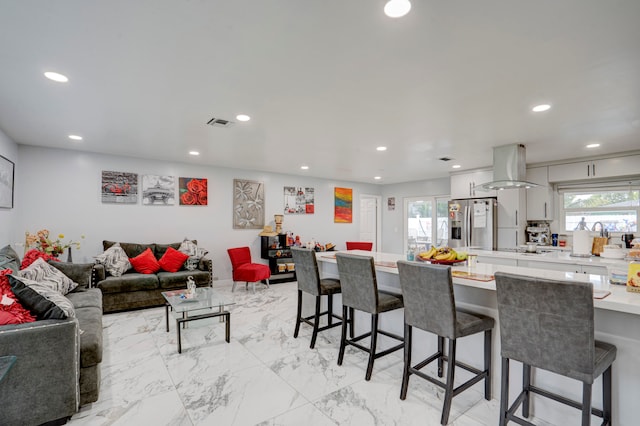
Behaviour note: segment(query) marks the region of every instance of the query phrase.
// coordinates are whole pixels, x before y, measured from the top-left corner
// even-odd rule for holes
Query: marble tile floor
[[[340,327],[319,334],[315,349],[309,349],[311,327],[303,324],[298,339],[293,338],[297,296],[296,282],[271,285],[271,289],[259,288],[254,294],[240,287],[231,293],[231,281],[214,281],[214,287],[232,297],[237,304],[231,307],[231,343],[224,341],[224,325],[216,318],[191,322],[183,334],[183,353],[177,354],[175,321],[171,320],[171,331],[165,332],[165,308],[158,308],[104,315],[104,350],[99,401],[83,407],[70,421],[69,425],[230,425],[298,425],[313,426],[336,425],[438,425],[442,406],[442,390],[415,376],[411,378],[407,400],[399,400],[402,371],[402,351],[376,360],[372,380],[365,382],[366,354],[348,346],[342,367],[336,364],[339,345]],[[498,400],[486,401],[482,398],[482,384],[477,384],[453,399],[450,424],[460,426],[497,425]]]

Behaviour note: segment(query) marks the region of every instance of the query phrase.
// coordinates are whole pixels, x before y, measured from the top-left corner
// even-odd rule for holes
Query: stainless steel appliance
[[[550,243],[549,234],[550,236],[550,228],[547,222],[541,222],[531,223],[531,221],[526,229],[528,236],[528,242],[535,243],[538,245],[549,245]]]
[[[459,247],[469,247],[490,250],[497,250],[497,198],[492,197],[490,198],[458,199],[449,201],[448,205],[449,213],[449,245],[454,248]]]

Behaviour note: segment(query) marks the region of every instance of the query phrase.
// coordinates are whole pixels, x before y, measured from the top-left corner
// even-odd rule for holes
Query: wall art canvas
[[[353,196],[351,188],[343,188],[335,187],[334,194],[334,223],[352,223],[352,218]]]
[[[387,199],[388,211],[394,211],[395,209],[395,197],[390,197]]]
[[[110,171],[102,171],[102,203],[133,204],[137,203],[138,195],[138,173]]]
[[[179,201],[180,205],[199,206],[204,206],[208,205],[208,180],[205,178],[201,178],[179,177]]]
[[[175,176],[153,175],[142,175],[141,179],[142,191],[142,205],[175,205]]]
[[[14,188],[14,170],[15,166],[14,163],[5,157],[0,155],[0,208],[13,208],[13,202],[14,196],[13,192]]]
[[[262,229],[265,221],[264,204],[264,184],[261,182],[246,180],[234,179],[233,184],[233,229]]]
[[[314,214],[314,188],[300,187],[284,187],[284,214]]]

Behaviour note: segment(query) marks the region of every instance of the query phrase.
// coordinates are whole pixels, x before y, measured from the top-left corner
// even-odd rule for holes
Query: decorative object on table
[[[334,251],[335,247],[335,245],[331,243],[327,243],[325,246],[325,251]]]
[[[201,178],[179,177],[179,200],[180,205],[199,206],[204,206],[208,205],[208,180],[205,178]]]
[[[196,284],[194,280],[193,276],[188,276],[187,281],[187,289],[185,293],[185,297],[190,299],[195,297],[196,289]]]
[[[387,199],[387,203],[388,211],[394,211],[395,209],[395,197],[390,197],[388,198]]]
[[[445,246],[443,247],[432,247],[427,251],[420,252],[416,257],[419,260],[425,261],[436,264],[447,264],[449,265],[457,263],[464,262],[468,257],[467,253],[462,251],[458,252],[452,248]]]
[[[627,281],[627,285],[626,289],[630,292],[636,292],[640,293],[640,262],[633,262],[629,264],[628,268]]]
[[[353,190],[350,188],[346,188],[334,187],[334,223],[352,223]]]
[[[558,246],[558,235],[557,233],[553,233],[552,236],[552,246]]]
[[[264,185],[262,182],[246,180],[234,179],[233,184],[233,229],[262,229],[265,223],[264,210]]]
[[[314,214],[314,188],[304,187],[284,187],[284,214]]]
[[[142,175],[141,181],[142,183],[142,205],[175,205],[175,176],[153,175]]]
[[[13,208],[14,190],[14,176],[15,164],[4,156],[0,155],[0,208],[6,208],[10,209]]]
[[[101,187],[102,201],[104,203],[129,204],[136,204],[138,197],[138,173],[110,171],[102,171],[102,183]]]
[[[46,229],[42,229],[33,234],[29,232],[25,232],[25,251],[29,249],[35,249],[51,256],[57,258],[67,250],[68,250],[68,257],[67,261],[71,262],[72,258],[71,253],[71,247],[75,246],[78,250],[80,247],[80,243],[76,241],[72,241],[64,242],[65,234],[58,234],[58,238],[54,240],[50,238],[50,232]],[[84,240],[84,234],[80,237]]]
[[[275,214],[274,217],[274,219],[276,226],[275,232],[278,234],[282,234],[282,228],[283,220],[284,216],[279,214]]]

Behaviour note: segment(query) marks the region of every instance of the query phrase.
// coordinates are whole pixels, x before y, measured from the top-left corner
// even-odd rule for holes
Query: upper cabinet
[[[560,182],[582,180],[597,178],[607,178],[640,175],[640,155],[631,155],[627,156],[611,158],[548,166],[548,182]]]
[[[493,170],[480,170],[472,172],[451,175],[450,182],[450,190],[452,199],[467,198],[476,198],[493,197],[497,196],[497,191],[493,190],[488,191],[484,191],[476,187],[482,184],[489,182],[493,180]]]
[[[527,220],[541,220],[550,221],[554,219],[553,196],[553,190],[552,186],[549,182],[548,175],[548,167],[537,167],[527,169],[527,181],[541,185],[527,190],[526,191],[526,202]]]

